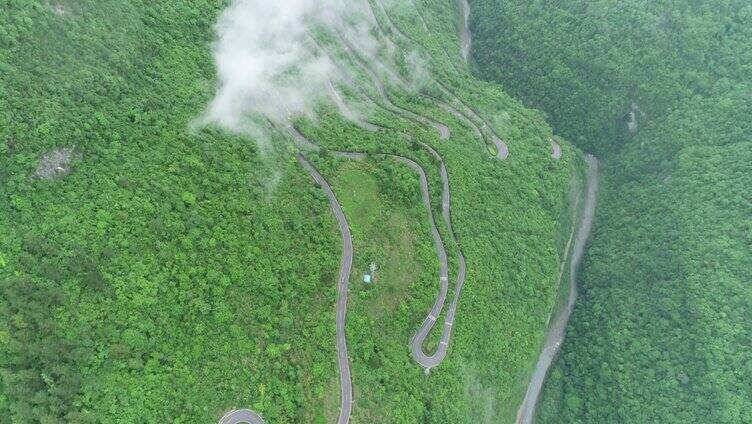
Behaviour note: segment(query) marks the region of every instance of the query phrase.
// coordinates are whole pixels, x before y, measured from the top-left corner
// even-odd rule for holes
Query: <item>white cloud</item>
[[[218,89],[203,118],[203,123],[214,123],[236,132],[255,132],[251,118],[260,116],[279,121],[285,119],[287,113],[298,114],[310,114],[314,103],[327,94],[327,82],[340,80],[336,66],[326,57],[308,49],[308,33],[316,27],[338,30],[357,40],[359,46],[375,50],[377,43],[370,35],[372,23],[363,0],[236,0],[223,12],[216,25],[217,38],[214,47],[214,54],[218,76]]]

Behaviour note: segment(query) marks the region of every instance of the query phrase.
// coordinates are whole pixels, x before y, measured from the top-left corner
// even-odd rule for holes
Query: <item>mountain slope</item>
[[[0,422],[214,422],[232,407],[249,407],[274,423],[327,422],[339,411],[335,327],[336,278],[341,251],[338,230],[324,195],[294,159],[299,150],[287,132],[264,126],[264,138],[232,134],[215,127],[195,128],[217,88],[211,48],[220,9],[218,2],[66,1],[52,4],[13,0],[0,13],[0,65],[4,79],[0,98]],[[321,29],[311,33],[322,50],[347,69],[355,83],[335,86],[350,107],[383,130],[372,132],[341,116],[332,99],[319,99],[316,121],[299,116],[293,123],[306,138],[326,149],[308,155],[342,199],[353,228],[356,246],[347,330],[354,390],[353,422],[469,422],[510,420],[524,391],[526,370],[543,338],[544,325],[554,302],[563,242],[568,234],[570,185],[583,167],[578,151],[564,141],[561,160],[551,158],[551,130],[538,113],[524,108],[494,85],[475,80],[464,67],[456,40],[452,5],[407,2],[387,9],[393,25],[413,37],[407,40],[395,33],[379,3],[372,4],[379,23],[379,55],[366,59],[352,53],[334,33]],[[438,162],[420,143],[432,146],[445,161],[452,193],[452,220],[460,245],[448,243],[450,258],[461,247],[469,265],[447,358],[427,376],[410,355],[409,342],[438,293],[437,262],[432,253],[416,175],[398,164],[373,158],[359,164],[329,156],[328,149],[403,154],[427,169],[434,214],[441,217],[441,183]],[[396,279],[368,288],[360,286],[364,265],[379,259],[379,273]],[[49,168],[50,180],[35,177],[42,157],[70,152],[70,162]],[[358,199],[380,199],[365,210],[386,218],[388,226],[358,219]],[[441,140],[435,128],[404,110],[450,127],[450,140]],[[394,107],[388,105],[367,69],[374,71]],[[502,138],[509,150],[508,160],[498,160]],[[423,347],[430,350],[439,342],[435,330]],[[376,229],[406,232],[376,238]],[[414,86],[398,84],[391,74],[418,83]],[[450,261],[450,278],[455,279],[457,263]]]
[[[556,129],[581,147],[599,153],[604,160],[604,175],[595,231],[583,269],[581,293],[560,361],[553,371],[541,408],[539,422],[749,422],[752,418],[752,357],[744,346],[751,336],[750,246],[752,125],[747,117],[752,111],[750,5],[735,1],[691,2],[569,2],[561,4],[539,1],[516,4],[491,0],[474,0],[471,26],[475,31],[474,60],[478,73],[501,83],[512,93],[549,113]]]

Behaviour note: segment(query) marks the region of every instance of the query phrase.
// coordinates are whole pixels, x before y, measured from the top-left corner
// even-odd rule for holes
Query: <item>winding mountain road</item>
[[[461,292],[464,285],[466,273],[466,259],[461,249],[452,225],[451,214],[451,195],[447,169],[442,157],[432,148],[424,143],[419,144],[439,161],[440,167],[439,173],[442,180],[442,215],[449,233],[453,238],[458,247],[457,252],[458,268],[453,299],[448,310],[438,348],[432,355],[426,355],[423,350],[423,345],[428,335],[435,324],[444,305],[448,288],[448,280],[444,280],[440,271],[440,293],[433,307],[419,329],[411,340],[411,352],[415,360],[424,368],[429,369],[440,364],[446,356]],[[421,176],[421,186],[425,202],[430,205],[430,200],[425,173],[422,169],[416,170]],[[440,237],[438,241],[444,246]],[[415,169],[417,164],[411,166]]]
[[[417,143],[436,159],[440,166],[439,172],[442,183],[442,197],[441,206],[443,219],[458,248],[457,256],[458,268],[453,299],[444,322],[442,334],[437,351],[430,355],[424,354],[423,345],[430,332],[433,328],[445,304],[449,286],[448,263],[445,244],[438,230],[431,206],[431,201],[425,169],[418,163],[406,157],[395,155],[381,154],[376,157],[391,157],[405,164],[416,172],[420,179],[421,192],[431,226],[431,231],[440,265],[439,272],[439,294],[432,308],[416,333],[411,340],[410,346],[413,357],[424,368],[429,369],[440,364],[446,355],[461,291],[465,281],[466,271],[466,259],[461,251],[451,220],[451,196],[448,173],[444,160],[435,150],[425,143]],[[330,152],[336,156],[359,160],[365,158],[364,153],[354,152]],[[296,129],[292,128],[293,136],[302,147],[311,148],[314,144],[304,138]],[[340,107],[349,109],[330,81],[331,94],[342,103]],[[372,130],[379,128],[371,124],[358,120],[359,125],[366,129]]]
[[[354,60],[356,65],[366,73],[379,94],[382,103],[380,103],[365,91],[356,89],[363,96],[382,109],[409,121],[433,127],[437,130],[440,140],[448,140],[451,136],[451,131],[448,126],[395,104],[388,94],[386,89],[378,75],[374,72],[355,50],[354,46],[347,41],[341,33],[337,33],[341,41],[342,48]],[[344,117],[353,122],[363,129],[370,131],[377,131],[384,128],[364,120],[350,109],[330,79],[327,83],[329,96],[336,104]],[[479,139],[485,142],[485,137],[478,126],[466,115],[438,99],[429,97],[436,104],[472,128]],[[315,38],[309,35],[309,40],[316,49],[328,57],[337,67],[341,75],[345,77],[348,85],[353,85],[354,80],[339,62],[333,57],[317,42]],[[392,72],[387,72],[392,80],[405,89],[407,84],[397,75]],[[388,70],[382,63],[380,66]]]
[[[356,51],[355,47],[340,33],[338,33],[343,49],[356,61],[359,66],[369,77],[376,88],[386,107],[393,113],[403,116],[412,121],[432,127],[436,129],[441,140],[445,140],[451,138],[451,133],[449,129],[446,125],[406,109],[395,104],[391,99],[380,78]]]
[[[449,291],[449,262],[445,243],[439,231],[433,210],[426,171],[420,164],[407,157],[390,154],[375,154],[379,158],[391,158],[405,164],[419,175],[420,188],[439,262],[439,293],[433,305],[419,328],[410,340],[409,347],[414,360],[428,371],[442,362],[446,356],[451,337],[460,297],[466,276],[466,260],[452,225],[451,214],[451,194],[447,169],[443,159],[435,150],[425,143],[417,143],[439,162],[439,173],[442,183],[441,214],[449,234],[455,242],[457,271],[452,300],[445,314],[439,345],[431,355],[422,350],[426,339],[439,320]],[[336,339],[341,395],[341,403],[338,424],[346,424],[350,420],[353,402],[352,381],[345,328],[348,297],[348,288],[353,256],[352,236],[345,216],[330,185],[310,161],[300,152],[298,161],[325,193],[339,226],[343,245],[338,284],[338,297],[336,309]],[[380,78],[367,61],[342,34],[338,32],[343,49],[368,76],[373,83],[384,105],[380,107],[402,118],[437,129],[440,141],[448,139],[452,136],[449,127],[428,117],[395,104],[390,97]],[[461,111],[437,98],[427,97],[473,129],[476,135],[488,146],[490,138],[497,151],[496,158],[505,160],[509,153],[506,145],[490,126],[471,108],[439,82],[432,79],[455,104],[461,105]],[[349,108],[330,80],[327,87],[330,95],[344,117],[369,131],[377,131],[383,128],[362,119]],[[231,410],[220,419],[220,424],[264,424],[263,419],[255,412],[247,409]],[[288,112],[286,129],[301,150],[320,151],[320,147],[310,141],[295,128]],[[362,160],[368,157],[364,152],[329,151],[332,156],[354,160]],[[374,0],[381,8],[393,33],[404,36],[394,24],[379,0]],[[406,83],[383,64],[377,63],[400,86],[405,87]],[[469,50],[469,39],[466,44],[463,40],[463,57],[467,59],[465,44]],[[371,102],[378,103],[366,93]],[[423,26],[428,30],[424,20]]]
[[[301,154],[298,159],[302,166],[321,187],[324,191],[329,201],[330,206],[338,223],[342,237],[343,249],[339,276],[337,309],[336,316],[336,331],[337,347],[341,394],[341,408],[338,423],[345,424],[349,422],[353,403],[351,377],[345,330],[349,277],[351,269],[353,253],[352,238],[346,218],[329,184],[312,164]]]
[[[240,409],[238,410],[232,410],[227,413],[219,420],[219,424],[265,424],[264,420],[255,412],[247,409]]]
[[[586,197],[571,255],[570,266],[570,282],[569,293],[566,306],[559,313],[550,325],[548,334],[524,399],[517,415],[516,424],[532,424],[535,411],[542,387],[549,369],[560,349],[565,337],[566,327],[574,306],[577,295],[577,272],[584,254],[584,250],[591,230],[597,200],[598,180],[598,160],[589,154],[586,158],[588,164]]]
[[[426,354],[423,350],[423,346],[426,339],[435,325],[444,307],[449,289],[448,260],[445,244],[438,229],[431,205],[431,199],[426,172],[422,166],[416,162],[403,156],[387,154],[378,154],[375,156],[384,158],[391,157],[403,163],[415,171],[419,176],[422,195],[439,263],[439,293],[434,304],[420,327],[411,340],[410,345],[411,354],[418,364],[427,369],[437,366],[442,362],[446,355],[459,302],[460,293],[464,284],[466,273],[466,259],[459,248],[459,244],[451,222],[451,194],[447,169],[443,159],[434,149],[424,143],[418,143],[425,149],[441,164],[439,172],[442,180],[442,216],[449,231],[458,247],[457,257],[458,269],[453,298],[446,315],[439,345],[433,354]],[[305,138],[294,126],[288,124],[288,130],[300,148],[319,151],[319,147]],[[352,152],[332,151],[332,155],[348,159],[361,160],[366,157],[365,153],[359,152]],[[331,84],[332,95],[342,103],[341,107],[348,108]],[[369,129],[378,128],[369,123],[365,128]]]
[[[466,269],[465,257],[458,252],[460,262],[455,287],[455,295],[447,313],[443,326],[442,334],[438,348],[433,354],[428,355],[422,350],[425,340],[436,323],[446,302],[448,290],[448,262],[445,244],[438,230],[431,206],[431,202],[425,170],[417,163],[409,159],[397,156],[396,158],[414,170],[420,177],[421,192],[431,226],[431,231],[440,265],[439,272],[440,292],[434,304],[421,326],[412,339],[410,344],[412,356],[422,367],[429,369],[440,364],[446,355],[459,299],[459,294],[464,284]],[[451,197],[448,188],[448,177],[446,173],[446,168],[442,166],[442,176],[444,188],[442,192],[442,213],[451,232],[451,223],[449,218]]]
[[[426,371],[440,364],[446,355],[451,336],[460,296],[466,274],[466,260],[461,251],[451,220],[451,196],[448,174],[443,158],[432,148],[424,143],[418,143],[440,163],[439,173],[442,181],[441,211],[447,228],[458,247],[457,258],[458,267],[453,297],[446,314],[439,344],[434,353],[426,354],[423,350],[424,343],[440,316],[445,304],[449,289],[449,266],[445,244],[438,229],[431,205],[431,198],[425,170],[420,164],[403,156],[384,154],[374,155],[383,158],[390,157],[403,163],[415,171],[419,175],[421,192],[439,261],[439,293],[430,311],[410,341],[411,355]],[[451,134],[447,126],[393,103],[380,78],[343,35],[338,33],[343,49],[368,76],[377,90],[387,110],[406,119],[438,129],[440,140],[448,139]],[[342,391],[342,407],[340,415],[340,424],[349,420],[352,401],[352,390],[344,327],[347,301],[347,276],[340,269],[340,294],[337,310],[337,341],[340,370],[340,380]],[[498,159],[506,159],[509,153],[507,146],[476,112],[439,82],[434,81],[445,96],[461,106],[464,113],[435,98],[431,99],[473,129],[478,137],[486,143],[490,140],[495,146]],[[300,162],[325,191],[339,223],[343,237],[350,238],[346,220],[331,189],[322,176],[304,156],[299,155]],[[364,120],[352,112],[330,80],[328,86],[330,96],[345,117],[367,131],[377,131],[383,128]],[[320,147],[307,139],[291,123],[286,126],[299,147],[308,150],[320,151]],[[329,151],[333,156],[354,160],[364,160],[367,156],[362,152]],[[343,250],[343,268],[346,260],[352,262],[352,243],[350,239]],[[402,34],[394,25],[380,1],[376,0],[394,34]],[[396,74],[388,72],[389,77],[401,85],[405,84]]]
[[[442,93],[445,96],[460,106],[463,111],[460,111],[436,97],[428,95],[432,101],[465,123],[471,126],[482,141],[487,144],[492,144],[497,152],[495,157],[500,160],[507,159],[509,155],[509,150],[507,145],[488,123],[471,107],[450,91],[447,86],[429,75],[424,78],[436,85]],[[381,0],[374,0],[383,16],[389,31],[382,27],[380,22],[376,17],[376,12],[369,1],[368,6],[374,22],[384,37],[393,44],[395,44],[387,34],[394,34],[406,42],[413,45],[421,45],[417,41],[403,32],[393,21],[386,9]],[[468,15],[469,17],[469,5],[466,5]]]

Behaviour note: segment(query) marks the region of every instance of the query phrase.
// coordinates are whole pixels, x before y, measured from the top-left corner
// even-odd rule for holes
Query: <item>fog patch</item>
[[[407,55],[406,60],[408,66],[411,71],[409,75],[409,82],[410,86],[414,91],[424,86],[428,79],[427,62],[421,54],[414,50]]]
[[[326,97],[330,81],[337,82],[344,78],[329,58],[310,46],[309,36],[320,30],[337,31],[357,43],[366,52],[376,52],[378,44],[372,35],[372,25],[368,19],[366,0],[351,1],[343,0],[281,0],[272,2],[265,0],[235,0],[221,15],[215,28],[217,36],[213,47],[218,83],[216,94],[200,120],[200,124],[215,124],[230,131],[262,137],[267,119],[280,124],[295,116],[314,117],[314,105]]]

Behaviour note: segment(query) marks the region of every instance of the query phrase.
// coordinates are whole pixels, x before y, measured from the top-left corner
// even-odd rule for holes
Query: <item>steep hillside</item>
[[[580,281],[583,286],[562,356],[549,381],[539,417],[539,422],[752,422],[752,354],[744,347],[752,337],[750,288],[752,192],[752,99],[752,7],[741,1],[690,2],[594,1],[513,3],[494,0],[476,0],[472,2],[473,58],[479,74],[501,83],[506,89],[548,113],[557,131],[570,137],[582,148],[600,153],[606,161],[595,231]]]
[[[570,226],[570,189],[584,165],[577,150],[562,140],[562,159],[551,158],[552,132],[539,113],[526,109],[494,85],[475,80],[464,67],[456,38],[454,6],[432,2],[403,2],[385,9],[379,2],[357,4],[373,8],[376,55],[366,55],[358,44],[325,27],[315,28],[305,49],[330,58],[346,75],[315,103],[316,120],[302,116],[269,125],[251,115],[248,122],[262,122],[263,133],[232,133],[216,126],[199,124],[218,87],[212,51],[216,22],[224,8],[217,2],[202,0],[174,2],[64,0],[57,3],[11,0],[0,11],[0,294],[0,422],[215,422],[231,407],[250,407],[271,423],[332,422],[339,411],[340,380],[336,346],[337,276],[342,252],[338,227],[324,193],[295,158],[302,152],[330,183],[350,224],[355,248],[346,324],[353,391],[352,422],[493,422],[512,420],[556,296],[557,279]],[[449,256],[447,305],[457,303],[456,317],[435,317],[453,327],[444,360],[427,374],[411,355],[410,341],[438,298],[440,270],[418,175],[395,155],[413,160],[425,170],[432,214]],[[459,279],[459,252],[466,258],[467,271],[461,298],[454,299],[455,282]],[[438,326],[422,346],[427,353],[443,347]],[[378,264],[376,284],[365,287],[360,281],[372,261]],[[369,152],[363,161],[336,155],[332,151]],[[443,191],[451,191],[451,229],[447,224]],[[443,185],[442,164],[449,178]]]

